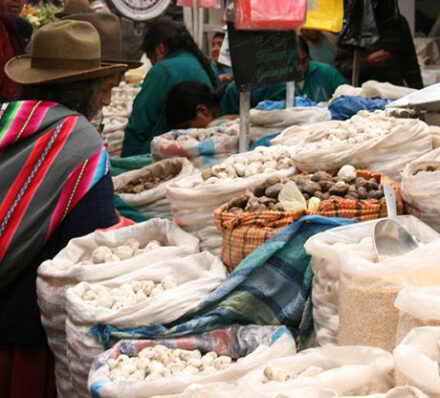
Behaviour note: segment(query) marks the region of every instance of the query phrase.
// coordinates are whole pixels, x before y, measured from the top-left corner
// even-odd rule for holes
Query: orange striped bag
[[[340,199],[336,200],[326,200],[321,202],[316,212],[282,212],[269,210],[261,212],[248,212],[241,215],[237,215],[227,212],[228,204],[224,204],[215,211],[215,222],[217,227],[222,233],[223,241],[221,258],[230,273],[249,254],[285,227],[306,215],[317,215],[329,217],[343,217],[363,221],[371,220],[387,216],[385,197],[381,199],[357,200]],[[397,208],[398,214],[403,214],[403,202],[400,187],[395,181],[381,174],[365,170],[358,170],[357,175],[366,179],[375,178],[380,184],[389,183],[396,191]]]

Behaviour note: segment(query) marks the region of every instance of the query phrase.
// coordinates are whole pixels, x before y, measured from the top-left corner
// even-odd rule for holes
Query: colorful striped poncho
[[[67,215],[81,199],[108,171],[108,155],[99,135],[91,124],[81,115],[61,105],[51,102],[28,100],[0,104],[0,290],[20,275],[32,261]]]

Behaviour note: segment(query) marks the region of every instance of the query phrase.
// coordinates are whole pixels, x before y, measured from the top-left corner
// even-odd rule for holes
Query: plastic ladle
[[[384,184],[384,193],[386,201],[388,218],[384,219],[378,221],[374,228],[373,243],[377,258],[380,260],[387,257],[392,257],[402,255],[417,248],[419,246],[415,239],[398,220],[397,215],[396,198],[394,189],[389,184]]]

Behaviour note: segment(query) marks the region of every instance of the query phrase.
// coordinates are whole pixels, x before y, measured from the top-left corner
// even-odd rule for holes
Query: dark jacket
[[[380,39],[371,50],[365,50],[360,52],[360,65],[359,84],[369,80],[374,80],[382,82],[389,82],[396,85],[406,86],[418,89],[423,88],[423,83],[414,45],[409,26],[406,20],[402,15],[388,20],[379,27],[380,33]],[[351,81],[353,62],[353,50],[339,47],[333,64],[340,70],[347,80]],[[368,63],[367,59],[370,54],[381,49],[383,49],[391,53],[391,58],[386,66],[375,67],[371,67]]]

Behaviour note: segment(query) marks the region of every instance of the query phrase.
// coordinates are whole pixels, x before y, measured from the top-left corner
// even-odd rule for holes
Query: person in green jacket
[[[146,34],[142,47],[153,66],[147,74],[141,90],[135,99],[131,115],[125,131],[122,153],[123,157],[146,153],[150,153],[150,145],[152,138],[169,130],[165,114],[165,105],[170,91],[175,85],[188,80],[197,80],[206,84],[212,88],[216,87],[218,82],[211,68],[209,60],[205,57],[199,49],[184,25],[170,20],[160,20],[153,24]]]
[[[311,61],[308,45],[302,37],[298,37],[299,49],[299,54],[304,74],[304,80],[295,85],[295,95],[301,95],[310,99],[317,103],[329,101],[337,87],[347,82],[343,75],[334,66],[324,63]],[[251,94],[251,107],[256,107],[260,101],[267,100],[282,100],[286,98],[286,83],[279,84],[253,90]],[[220,103],[221,114],[234,114],[239,113],[239,92],[234,82],[232,82],[227,87]]]

